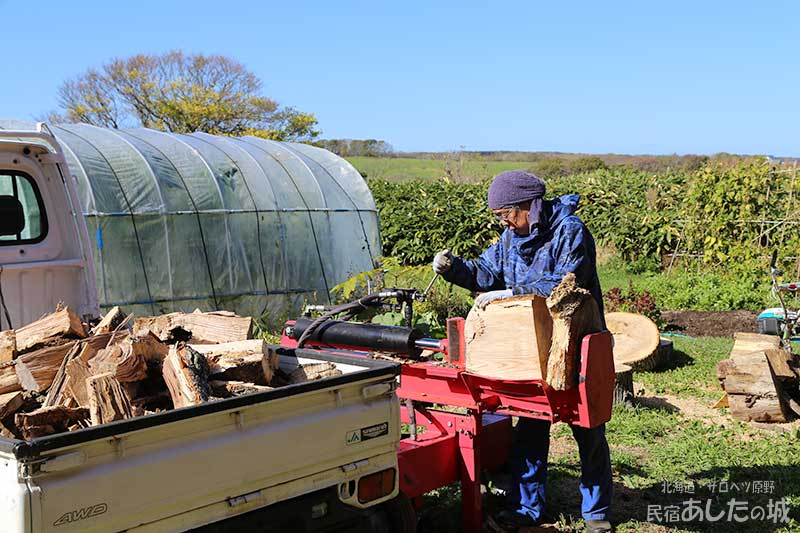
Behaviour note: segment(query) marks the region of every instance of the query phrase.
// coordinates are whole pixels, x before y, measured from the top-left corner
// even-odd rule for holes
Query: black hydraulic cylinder
[[[421,353],[421,349],[416,346],[416,340],[423,338],[423,333],[415,328],[349,322],[329,320],[318,327],[308,340],[332,346],[372,350],[398,354],[417,356]],[[302,317],[297,319],[290,333],[291,338],[298,340],[314,319]]]

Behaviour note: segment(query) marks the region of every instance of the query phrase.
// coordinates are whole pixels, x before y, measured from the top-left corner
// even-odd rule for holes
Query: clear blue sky
[[[0,117],[30,119],[55,109],[57,88],[63,80],[115,57],[172,50],[225,54],[237,59],[263,79],[266,94],[285,104],[315,113],[326,138],[380,138],[401,150],[493,149],[603,153],[758,153],[800,156],[800,3],[796,2],[427,2],[327,2],[162,1],[75,2],[0,0],[3,42],[0,93]]]

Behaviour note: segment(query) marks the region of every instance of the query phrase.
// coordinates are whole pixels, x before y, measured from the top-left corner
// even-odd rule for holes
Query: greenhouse
[[[364,180],[349,163],[328,151],[304,144],[274,142],[254,137],[233,138],[202,134],[174,134],[146,129],[114,130],[85,125],[60,125],[50,127],[63,148],[70,171],[74,177],[93,248],[99,304],[104,308],[120,305],[129,313],[152,314],[181,310],[229,310],[258,317],[266,313],[276,321],[299,309],[305,301],[328,303],[330,288],[357,273],[374,268],[374,259],[381,254],[378,217],[373,198]]]

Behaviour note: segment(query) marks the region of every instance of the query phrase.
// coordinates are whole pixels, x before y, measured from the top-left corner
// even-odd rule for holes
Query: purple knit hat
[[[490,209],[497,209],[521,204],[530,200],[532,204],[527,218],[532,227],[540,222],[542,203],[542,199],[546,192],[545,182],[533,174],[519,170],[512,170],[503,172],[494,177],[488,191],[488,204]]]

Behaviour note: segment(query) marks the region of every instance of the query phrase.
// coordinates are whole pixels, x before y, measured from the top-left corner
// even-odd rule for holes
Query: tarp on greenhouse
[[[141,315],[199,308],[203,310],[223,309],[257,317],[268,312],[274,321],[298,310],[303,302],[328,302],[330,288],[355,274],[373,268],[374,259],[381,254],[378,218],[372,195],[359,173],[345,160],[325,150],[304,144],[275,142],[254,137],[231,138],[203,134],[175,134],[146,129],[113,130],[86,125],[59,125],[50,127],[62,147],[77,189],[92,244],[100,307],[121,306],[127,311]]]

